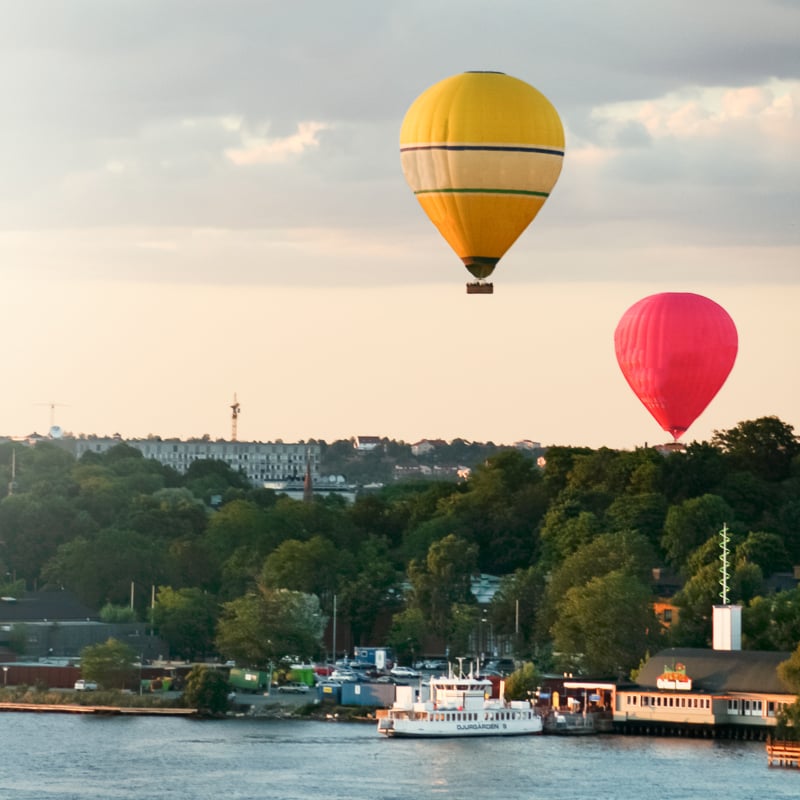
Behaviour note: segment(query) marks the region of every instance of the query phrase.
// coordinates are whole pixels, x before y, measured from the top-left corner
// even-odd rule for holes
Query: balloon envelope
[[[499,72],[468,72],[442,80],[423,92],[412,104],[403,121],[400,134],[401,163],[404,174],[422,208],[471,273],[480,281],[488,277],[504,254],[539,212],[556,182],[562,166],[564,151],[564,131],[555,107],[536,89],[523,81]]]
[[[677,440],[704,410],[725,382],[735,362],[738,348],[738,337],[734,322],[723,308],[708,298],[693,293],[661,293],[644,298],[627,310],[619,322],[614,335],[616,357],[624,376],[634,392],[660,425]]]

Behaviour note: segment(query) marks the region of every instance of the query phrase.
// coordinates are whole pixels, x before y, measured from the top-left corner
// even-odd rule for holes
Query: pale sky
[[[791,0],[676,0],[655,6],[628,0],[566,0],[558,5],[530,0],[339,0],[68,0],[3,0],[0,48],[0,285],[6,294],[0,321],[6,387],[0,395],[0,435],[45,434],[52,420],[71,433],[230,437],[233,394],[240,401],[239,439],[266,441],[377,435],[410,441],[433,438],[630,448],[669,439],[629,389],[614,357],[613,332],[624,311],[642,297],[661,291],[693,291],[708,296],[729,311],[739,331],[740,353],[728,381],[681,441],[703,440],[744,420],[773,414],[800,430],[800,98],[800,4]],[[471,69],[501,70],[537,86],[559,110],[567,136],[563,171],[547,205],[496,268],[493,296],[464,294],[468,273],[424,215],[401,173],[398,142],[401,121],[414,98],[437,80]]]

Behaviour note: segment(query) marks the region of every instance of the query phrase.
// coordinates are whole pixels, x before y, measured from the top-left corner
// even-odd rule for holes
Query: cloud
[[[633,124],[641,125],[653,139],[673,138],[682,140],[724,138],[732,134],[741,136],[743,125],[746,133],[758,132],[771,138],[800,141],[800,80],[786,81],[772,80],[762,85],[737,87],[686,87],[654,99],[632,102],[614,103],[595,108],[592,113],[601,130],[619,131]]]
[[[321,122],[310,121],[298,123],[296,132],[290,136],[282,137],[275,137],[243,135],[243,147],[226,149],[225,154],[230,161],[239,166],[245,166],[284,163],[295,157],[299,156],[310,149],[317,149],[320,145],[318,134],[323,131],[328,130],[331,126]]]

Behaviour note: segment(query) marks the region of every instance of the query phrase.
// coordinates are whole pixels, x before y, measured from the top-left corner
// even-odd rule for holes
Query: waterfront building
[[[650,657],[639,671],[635,682],[609,682],[570,679],[563,682],[563,692],[581,706],[581,698],[595,698],[613,713],[613,728],[621,732],[715,736],[762,739],[776,727],[779,712],[797,699],[783,684],[778,675],[777,666],[791,657],[789,652],[741,650],[741,606],[721,605],[713,608],[713,648],[671,648],[663,650]]]

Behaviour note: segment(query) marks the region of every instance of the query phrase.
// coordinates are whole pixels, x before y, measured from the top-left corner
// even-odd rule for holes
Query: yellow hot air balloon
[[[540,92],[523,81],[499,72],[468,72],[442,80],[423,92],[412,104],[403,121],[400,134],[401,163],[406,179],[423,209],[477,281],[467,284],[467,293],[492,293],[493,287],[487,280],[497,263],[542,208],[558,178],[564,157],[564,131],[555,107]]]

